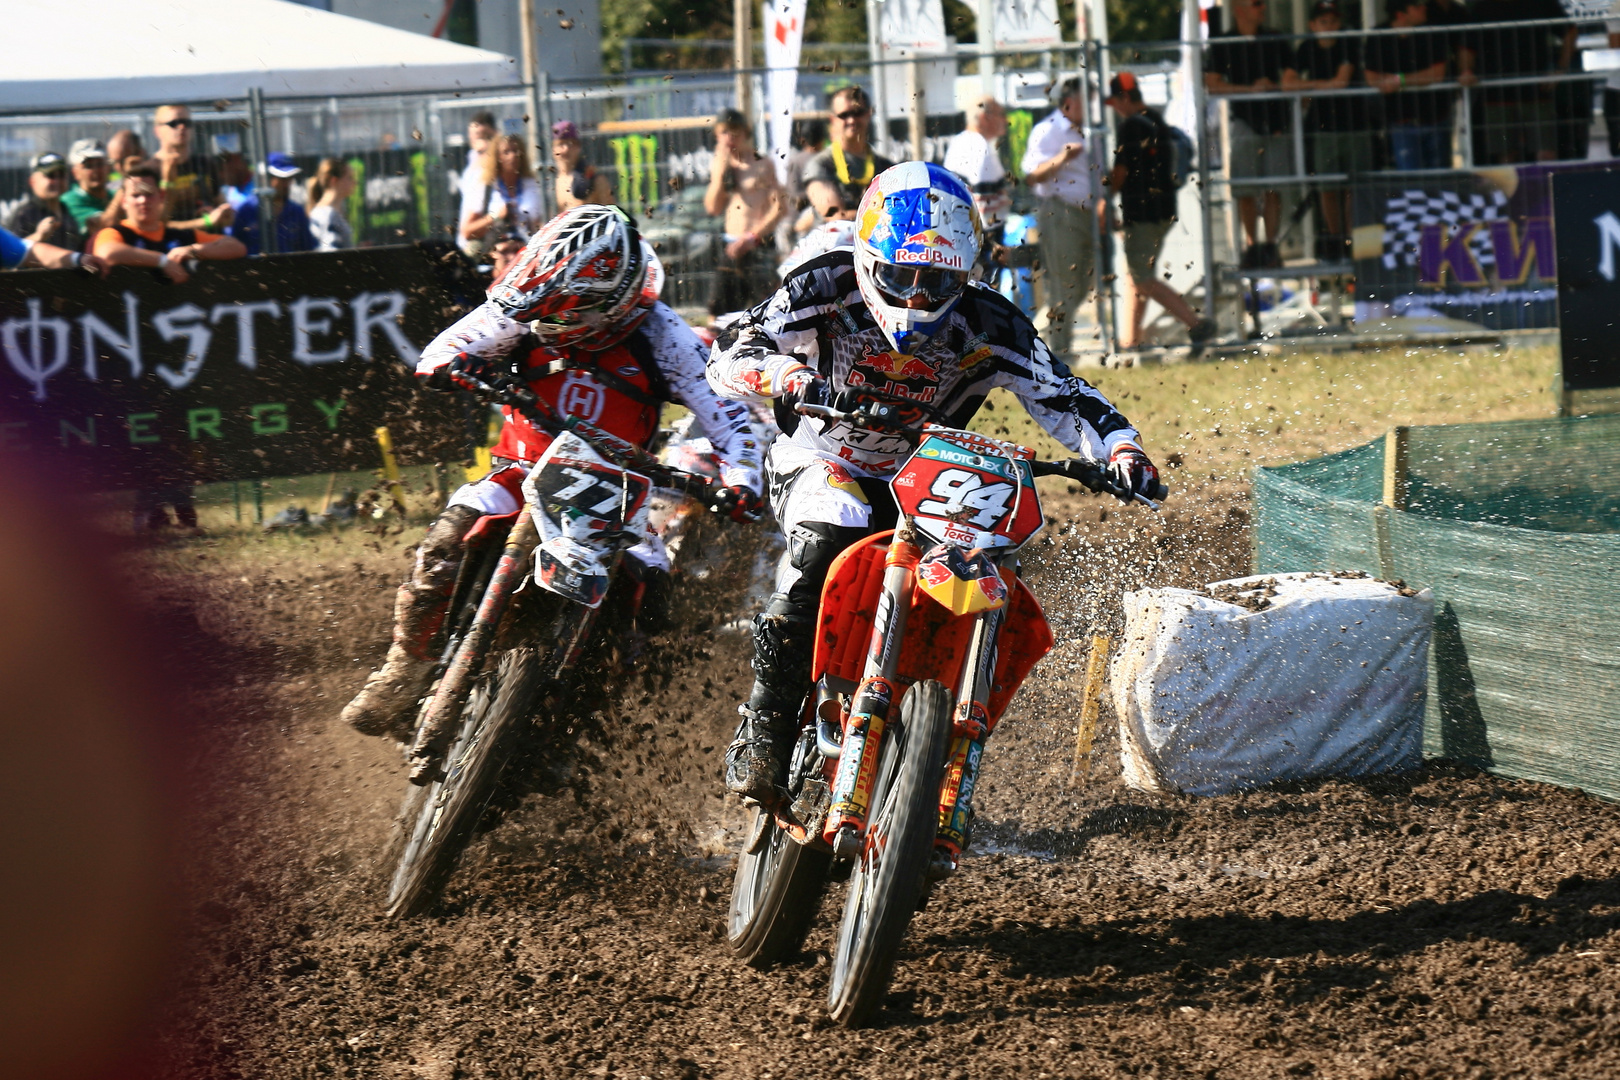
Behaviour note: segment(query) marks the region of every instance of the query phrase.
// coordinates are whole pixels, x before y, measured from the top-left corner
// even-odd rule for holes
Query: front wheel
[[[864,848],[851,875],[832,965],[828,1008],[833,1019],[846,1026],[860,1026],[876,1015],[887,992],[901,941],[923,891],[937,830],[939,793],[951,729],[951,695],[938,681],[914,683],[901,700],[899,722],[888,725],[882,739]]]
[[[502,655],[494,671],[479,677],[463,706],[461,724],[447,754],[444,779],[430,784],[409,787],[400,815],[396,848],[399,856],[387,897],[387,915],[397,919],[423,913],[437,900],[489,802],[541,677],[533,649],[512,649]]]
[[[802,945],[817,912],[826,883],[830,853],[796,843],[763,808],[754,807],[745,848],[739,855],[732,890],[727,928],[727,943],[747,965],[763,970],[793,955]]]

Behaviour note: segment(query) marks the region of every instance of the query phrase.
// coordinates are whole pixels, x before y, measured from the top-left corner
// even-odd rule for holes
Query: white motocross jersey
[[[1120,444],[1141,445],[1136,431],[1100,392],[1053,357],[1027,317],[1010,301],[986,288],[970,284],[941,329],[914,355],[897,354],[867,311],[858,291],[851,250],[840,248],[803,263],[770,299],[722,329],[708,360],[708,381],[720,395],[751,402],[779,396],[786,374],[807,365],[841,391],[868,389],[930,407],[940,423],[965,428],[991,389],[1000,387],[1015,395],[1034,419],[1064,446],[1092,460],[1105,461]],[[908,439],[813,418],[778,415],[785,433],[778,439],[838,462],[859,476],[890,477],[915,446]]]

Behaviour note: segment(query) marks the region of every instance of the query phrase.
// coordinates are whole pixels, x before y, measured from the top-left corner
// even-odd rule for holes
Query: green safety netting
[[[1256,572],[1355,569],[1435,590],[1436,610],[1425,733],[1426,753],[1477,764],[1502,774],[1586,789],[1609,798],[1620,798],[1620,416],[1410,428],[1407,444],[1406,509],[1383,508],[1386,445],[1383,440],[1309,462],[1255,470]]]

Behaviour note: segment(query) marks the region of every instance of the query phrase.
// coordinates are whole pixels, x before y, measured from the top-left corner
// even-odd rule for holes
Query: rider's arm
[[[486,357],[498,357],[508,352],[526,331],[525,325],[505,315],[494,303],[486,301],[438,335],[422,352],[416,370],[419,378],[427,380],[443,369],[460,353]]]
[[[647,316],[641,327],[674,401],[688,408],[696,418],[721,461],[721,480],[726,486],[747,488],[757,494],[762,493],[762,467],[763,449],[749,424],[749,410],[738,402],[719,398],[706,380],[704,346],[692,331],[666,304],[658,303]]]
[[[1022,349],[994,346],[998,364],[990,382],[1015,394],[1035,421],[1064,446],[1094,461],[1106,462],[1121,445],[1141,446],[1139,434],[1098,389],[1068,371],[1065,365],[1052,356],[1044,342],[1034,336],[1032,327]]]
[[[819,351],[817,327],[833,306],[822,293],[824,272],[811,269],[794,272],[764,307],[752,311],[720,332],[708,361],[707,378],[710,386],[721,396],[738,400],[764,402],[782,394],[785,376],[809,366],[803,357],[816,357]]]

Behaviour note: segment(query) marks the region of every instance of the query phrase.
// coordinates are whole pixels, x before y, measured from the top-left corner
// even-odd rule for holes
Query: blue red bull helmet
[[[913,353],[940,329],[968,283],[980,249],[981,226],[968,189],[956,175],[933,163],[907,162],[889,168],[875,178],[864,195],[855,218],[854,262],[858,285],[867,308],[894,348],[904,354]]]

